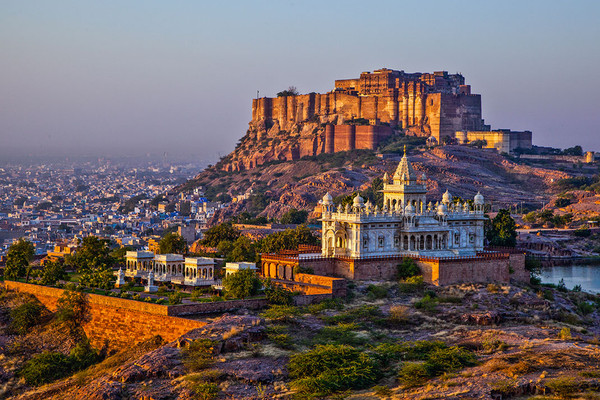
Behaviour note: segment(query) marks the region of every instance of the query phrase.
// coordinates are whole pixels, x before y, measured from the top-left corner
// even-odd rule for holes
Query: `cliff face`
[[[236,149],[219,163],[219,168],[225,171],[239,171],[251,169],[271,161],[295,161],[306,156],[316,156],[323,153],[331,153],[364,149],[371,150],[377,149],[380,144],[394,134],[394,130],[386,125],[370,125],[336,124],[343,121],[343,117],[338,115],[330,115],[323,118],[314,118],[310,121],[288,123],[281,127],[278,120],[270,121],[263,120],[251,121],[248,132],[240,141]]]

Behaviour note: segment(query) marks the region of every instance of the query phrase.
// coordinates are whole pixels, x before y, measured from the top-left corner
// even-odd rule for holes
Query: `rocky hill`
[[[250,139],[244,138],[233,152],[218,164],[207,169],[176,190],[185,191],[200,186],[204,187],[209,197],[225,192],[233,196],[252,191],[250,198],[229,208],[227,213],[232,214],[244,211],[269,217],[278,217],[291,208],[313,211],[318,202],[327,191],[335,197],[366,189],[374,178],[380,178],[386,173],[391,174],[397,166],[403,143],[414,144],[415,139],[397,135],[383,150],[395,152],[396,156],[384,159],[377,157],[375,152],[368,150],[359,150],[303,157],[295,161],[270,161],[252,168],[239,171],[227,171],[225,166],[246,156],[247,160],[268,154],[275,155],[289,150],[292,142],[303,138],[301,132],[297,137],[261,148],[247,143]],[[546,167],[521,164],[494,151],[464,146],[443,146],[427,149],[423,147],[409,146],[409,156],[416,171],[426,173],[430,198],[436,201],[447,188],[455,197],[472,198],[479,190],[490,203],[503,206],[510,204],[528,204],[533,207],[539,207],[555,192],[554,183],[560,179],[569,178],[569,174]],[[228,215],[219,215],[216,219],[221,220]]]
[[[600,390],[599,353],[600,318],[597,295],[542,286],[470,285],[439,287],[425,285],[413,283],[380,283],[358,282],[350,288],[350,297],[304,307],[274,306],[262,311],[238,310],[236,315],[223,315],[210,320],[206,326],[191,331],[167,344],[159,337],[127,348],[69,377],[36,387],[16,381],[20,364],[14,364],[10,351],[2,348],[0,381],[4,387],[2,398],[29,400],[56,399],[144,399],[148,400],[187,399],[242,399],[246,400],[308,398],[316,393],[322,394],[318,398],[379,399],[490,399],[525,398],[543,392],[548,399],[577,398],[596,399]],[[4,343],[16,339],[0,335]]]

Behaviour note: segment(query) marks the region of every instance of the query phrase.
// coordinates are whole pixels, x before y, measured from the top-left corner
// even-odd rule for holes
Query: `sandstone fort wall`
[[[144,341],[156,335],[160,335],[165,341],[172,341],[190,330],[204,326],[205,322],[169,316],[169,307],[137,301],[91,294],[87,294],[90,307],[90,319],[84,324],[83,328],[93,346],[100,348],[106,344],[110,350],[120,350],[130,345]],[[4,286],[8,289],[32,294],[46,307],[52,311],[56,311],[57,300],[62,294],[64,290],[62,289],[10,281],[6,281]]]
[[[444,136],[453,136],[456,130],[480,130],[484,127],[481,115],[481,96],[476,94],[426,93],[412,91],[407,94],[401,94],[394,96],[360,96],[337,92],[322,94],[313,93],[305,95],[252,99],[252,121],[256,123],[262,120],[269,121],[277,121],[281,129],[288,130],[294,124],[307,121],[319,116],[337,115],[339,125],[348,120],[359,119],[374,121],[373,125],[384,123],[405,128],[416,126],[428,125],[433,136],[439,140]],[[340,131],[339,147],[349,146],[345,133]],[[356,147],[360,148],[373,148],[371,147]]]

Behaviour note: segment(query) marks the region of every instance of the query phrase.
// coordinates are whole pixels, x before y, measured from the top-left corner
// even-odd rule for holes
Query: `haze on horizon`
[[[600,151],[600,74],[600,53],[597,42],[600,37],[600,3],[592,0],[567,1],[431,1],[424,3],[385,1],[374,4],[356,1],[257,1],[253,2],[139,1],[128,2],[30,1],[6,0],[0,6],[0,158],[22,155],[137,155],[168,152],[172,156],[194,157],[211,162],[230,152],[245,133],[251,117],[251,101],[260,90],[260,96],[271,96],[293,84],[302,93],[331,91],[336,79],[356,77],[362,72],[385,67],[413,72],[449,71],[462,73],[474,92],[482,95],[482,111],[486,122],[496,128],[533,131],[534,144],[564,148],[579,144],[586,150]]]

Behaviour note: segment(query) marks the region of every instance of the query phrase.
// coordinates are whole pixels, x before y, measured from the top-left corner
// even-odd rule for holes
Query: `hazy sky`
[[[567,147],[580,143],[586,149],[600,150],[600,1],[480,1],[296,1],[59,1],[3,0],[0,4],[0,157],[20,153],[62,152],[139,154],[166,151],[213,161],[232,150],[237,140],[244,135],[251,116],[251,101],[257,90],[269,97],[293,84],[302,93],[331,91],[335,79],[357,77],[361,72],[386,67],[413,72],[449,71],[462,73],[474,92],[482,94],[483,117],[492,127],[534,131],[534,144]]]

